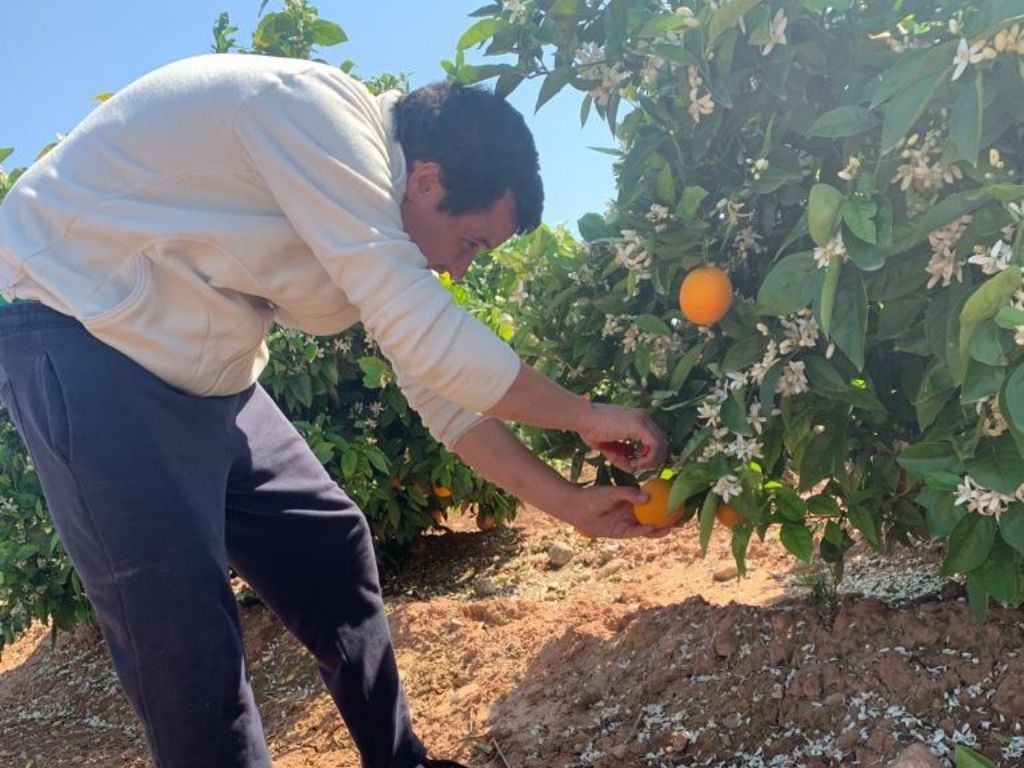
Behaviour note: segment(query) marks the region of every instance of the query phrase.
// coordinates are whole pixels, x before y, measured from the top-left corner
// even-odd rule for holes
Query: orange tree
[[[316,338],[275,327],[270,336],[271,362],[260,380],[306,438],[320,461],[366,512],[378,552],[387,559],[401,558],[424,529],[442,523],[450,510],[476,508],[482,519],[500,524],[514,516],[518,501],[492,484],[485,482],[431,437],[396,386],[393,372],[373,341],[358,328],[335,338]],[[50,622],[54,632],[66,630],[92,615],[82,587],[54,532],[32,464],[6,412],[0,411],[0,650],[34,620]],[[342,43],[346,36],[338,25],[323,19],[305,0],[286,0],[282,11],[265,14],[252,34],[251,48],[240,48],[234,37],[237,29],[226,14],[221,14],[214,27],[213,50],[312,58],[318,48]],[[455,298],[508,337],[508,319],[491,310],[497,286],[478,279],[474,291],[458,290]],[[372,91],[406,86],[404,78],[384,75],[365,82]],[[25,168],[16,168],[8,174],[0,170],[0,202]],[[12,154],[10,148],[0,148],[0,164]],[[345,62],[341,67],[350,72],[353,63]]]
[[[946,541],[945,572],[962,574],[979,617],[991,600],[1020,604],[1024,521],[1024,293],[1021,286],[1024,110],[1019,96],[1024,78],[1024,15],[1018,0],[592,0],[507,0],[480,8],[447,69],[463,82],[495,79],[495,89],[507,94],[528,78],[542,78],[537,108],[567,87],[582,94],[581,120],[595,113],[611,126],[618,193],[608,213],[583,216],[578,226],[589,247],[545,266],[520,286],[515,343],[541,367],[581,393],[649,408],[672,439],[673,501],[699,500],[701,539],[706,548],[719,504],[728,503],[740,517],[730,530],[739,567],[751,535],[777,529],[783,545],[804,561],[817,550],[838,577],[855,532],[880,549],[925,537]],[[676,296],[686,273],[713,264],[729,274],[736,296],[729,313],[717,325],[697,326],[684,319]],[[582,448],[558,435],[538,446],[581,466]],[[468,63],[464,52],[477,47],[488,57]]]

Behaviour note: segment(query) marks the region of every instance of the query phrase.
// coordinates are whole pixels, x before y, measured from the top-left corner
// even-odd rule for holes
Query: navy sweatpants
[[[0,394],[30,452],[41,481],[49,511],[93,605],[119,678],[142,724],[159,768],[267,768],[271,763],[246,668],[238,613],[227,575],[230,564],[313,654],[323,679],[360,750],[365,768],[413,768],[425,753],[413,733],[393,654],[367,522],[361,511],[331,479],[295,429],[258,384],[232,397],[196,397],[171,387],[117,351],[92,337],[77,321],[33,301],[0,307]]]

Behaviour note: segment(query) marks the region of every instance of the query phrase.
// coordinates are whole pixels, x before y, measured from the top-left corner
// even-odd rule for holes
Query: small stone
[[[685,750],[689,743],[689,737],[685,732],[677,731],[673,731],[669,746],[673,752],[679,753]]]
[[[728,715],[724,718],[723,723],[726,727],[734,730],[742,724],[743,718],[739,713],[734,712]]]
[[[572,560],[574,554],[572,548],[563,542],[555,542],[550,545],[547,553],[549,565],[557,569],[562,568]]]
[[[900,754],[895,761],[889,764],[888,768],[941,768],[941,764],[934,754],[932,754],[926,745],[919,743],[911,746]]]
[[[831,694],[825,698],[824,703],[827,706],[842,706],[845,702],[845,696],[841,693],[837,692]]]
[[[713,580],[716,582],[725,582],[733,580],[737,577],[738,571],[735,565],[720,569],[713,574]]]
[[[625,757],[627,750],[626,745],[620,744],[615,746],[610,749],[610,754],[616,759],[621,760]]]
[[[626,565],[626,561],[621,558],[616,558],[611,560],[602,567],[599,572],[600,576],[605,577],[613,575],[622,570]]]
[[[714,652],[721,657],[729,657],[735,654],[738,650],[738,645],[731,632],[722,632],[714,637],[713,642]]]
[[[775,683],[772,688],[770,695],[771,698],[775,700],[781,700],[784,696],[784,690],[782,685],[778,683]]]
[[[496,584],[489,578],[484,577],[477,580],[473,587],[474,594],[478,597],[490,597],[498,594],[499,590]]]

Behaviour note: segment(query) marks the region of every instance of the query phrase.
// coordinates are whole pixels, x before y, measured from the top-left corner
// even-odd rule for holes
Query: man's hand
[[[640,537],[659,538],[669,534],[671,529],[642,525],[637,522],[633,512],[633,505],[647,500],[647,494],[638,489],[629,487],[597,485],[590,487],[576,489],[572,504],[563,514],[563,519],[574,525],[585,535],[604,538],[625,538]]]
[[[667,439],[650,417],[642,410],[611,405],[594,403],[584,412],[583,421],[576,431],[588,446],[603,453],[612,464],[621,470],[631,473],[649,469],[657,469],[663,466],[667,455]]]

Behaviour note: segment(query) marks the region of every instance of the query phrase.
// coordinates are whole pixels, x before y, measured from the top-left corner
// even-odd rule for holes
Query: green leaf
[[[714,11],[711,17],[708,29],[708,43],[714,43],[724,32],[738,24],[741,17],[760,4],[761,0],[728,0],[721,7]]]
[[[705,347],[702,343],[690,348],[678,363],[671,377],[669,388],[677,393],[686,381],[699,359]]]
[[[635,324],[642,330],[648,333],[659,335],[671,335],[671,330],[667,324],[660,318],[651,314],[645,314],[634,317]]]
[[[828,184],[818,183],[813,186],[810,192],[808,207],[808,225],[810,234],[816,245],[820,247],[825,247],[835,234],[840,208],[844,198],[840,191]]]
[[[675,214],[682,219],[687,220],[696,218],[700,205],[710,192],[698,185],[693,185],[685,188],[681,199],[676,209]]]
[[[923,476],[932,471],[945,471],[959,474],[963,474],[963,469],[952,445],[945,442],[921,442],[909,446],[901,452],[897,458],[897,462],[909,472],[918,476]]]
[[[7,159],[14,151],[14,147],[0,147],[0,163]]]
[[[858,371],[864,368],[868,312],[868,302],[866,289],[860,271],[851,265],[844,265],[836,293],[834,320],[828,332],[831,338],[855,366]]]
[[[1024,554],[1024,505],[1014,502],[1002,515],[999,522],[1001,535],[1004,540],[1022,554]]]
[[[715,494],[709,492],[705,497],[700,514],[699,539],[701,548],[702,556],[706,556],[708,546],[714,527],[716,519],[717,501]]]
[[[1019,365],[1006,380],[1000,392],[1000,408],[1020,451],[1024,454],[1024,365]]]
[[[980,324],[995,317],[1001,307],[1010,299],[1021,284],[1021,273],[1019,267],[1011,266],[983,283],[970,295],[960,314],[959,363],[959,369],[952,371],[957,380],[962,380],[966,369],[971,341]]]
[[[883,125],[881,144],[881,153],[885,155],[894,150],[918,120],[930,101],[938,85],[947,77],[948,69],[944,69],[937,74],[923,78],[905,91],[898,99],[894,99],[886,106]]]
[[[976,166],[981,144],[984,104],[984,91],[982,70],[976,69],[973,85],[964,87],[950,113],[949,132],[949,139],[953,149],[952,155],[944,160],[950,163],[962,160]]]
[[[922,78],[929,76],[940,67],[948,69],[959,41],[953,40],[940,45],[917,50],[910,51],[898,57],[895,64],[881,74],[871,94],[870,109],[873,110],[886,101],[905,90]]]
[[[1000,327],[1006,329],[1013,330],[1020,325],[1024,325],[1024,311],[1015,308],[1011,306],[1005,306],[1000,309],[995,318],[995,323]]]
[[[952,494],[948,491],[942,491],[930,488],[923,488],[914,500],[925,509],[929,531],[934,538],[941,539],[947,538],[952,530],[966,514],[962,506],[955,506]]]
[[[757,298],[757,312],[762,315],[784,316],[818,301],[821,295],[825,276],[824,271],[819,269],[810,251],[793,253],[783,258],[776,263],[762,281]]]
[[[675,183],[671,167],[667,162],[658,174],[655,191],[659,202],[667,206],[673,206],[676,202],[676,196]]]
[[[957,745],[954,752],[955,768],[997,768],[996,764],[986,758],[982,755],[968,748],[961,745]]]
[[[1018,554],[997,534],[987,560],[971,575],[976,575],[984,589],[997,601],[1005,605],[1017,602],[1020,590],[1021,576]]]
[[[722,360],[721,365],[722,371],[726,373],[738,371],[748,368],[763,357],[764,345],[763,338],[758,335],[751,335],[730,346]]]
[[[965,460],[966,472],[982,486],[1012,497],[1024,480],[1024,458],[1018,450],[1012,438],[1008,434],[1000,437],[981,440],[973,457]]]
[[[340,44],[345,42],[349,39],[346,34],[338,24],[324,19],[317,19],[314,23],[312,28],[313,34],[312,38],[314,43],[319,46],[328,47]]]
[[[343,452],[341,466],[344,477],[350,477],[354,474],[357,467],[359,457],[357,451],[353,449],[347,449]]]
[[[843,261],[838,258],[833,258],[825,270],[825,276],[819,306],[819,315],[823,332],[827,334],[830,330],[832,317],[835,305],[836,296],[843,267]]]
[[[484,18],[474,24],[462,34],[457,44],[457,50],[463,50],[482,43],[495,35],[506,23],[504,20],[496,18]]]
[[[575,67],[571,66],[558,67],[545,77],[541,87],[535,107],[535,112],[539,110],[543,105],[552,98],[570,82],[574,77],[576,73]]]
[[[879,126],[881,122],[879,118],[864,107],[850,105],[834,109],[820,116],[811,126],[808,130],[807,135],[812,137],[833,138],[844,138],[856,136]]]
[[[674,479],[668,501],[669,508],[674,509],[696,494],[708,488],[715,479],[710,469],[705,465],[691,463],[685,465]]]
[[[961,390],[960,402],[964,405],[968,405],[976,403],[990,397],[997,396],[1004,380],[1006,371],[1006,366],[989,366],[972,358],[968,363]]]
[[[847,516],[853,526],[862,533],[867,540],[876,548],[881,547],[881,541],[875,519],[871,512],[863,506],[854,504],[850,506]]]
[[[871,200],[849,199],[843,201],[840,207],[840,213],[843,220],[856,237],[872,245],[877,244],[877,232],[874,220],[878,212],[878,205]]]
[[[787,550],[803,562],[810,562],[813,552],[813,542],[810,530],[805,526],[787,523],[783,525],[780,534],[780,539]]]
[[[997,524],[994,518],[974,513],[968,513],[955,527],[948,538],[946,554],[942,568],[943,574],[962,573],[972,571],[979,566],[988,558],[997,532]]]
[[[774,495],[777,510],[780,516],[790,523],[796,523],[803,524],[805,520],[808,506],[804,499],[791,488],[784,487],[777,490]]]
[[[1004,366],[1009,362],[1003,347],[1002,332],[994,322],[983,322],[975,333],[969,344],[969,358],[991,366]]]
[[[663,13],[649,19],[636,35],[639,38],[661,38],[669,33],[678,31],[685,28],[687,22],[681,15],[673,13]]]

